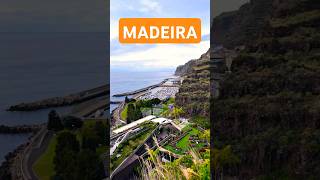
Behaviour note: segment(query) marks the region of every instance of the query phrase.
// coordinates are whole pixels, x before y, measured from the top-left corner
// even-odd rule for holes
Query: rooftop
[[[143,118],[136,121],[132,122],[131,123],[121,127],[117,129],[113,130],[113,133],[117,134],[125,131],[134,127],[138,126],[138,125],[143,123],[147,121],[149,121],[156,118],[156,116],[150,115],[148,116],[147,116]]]

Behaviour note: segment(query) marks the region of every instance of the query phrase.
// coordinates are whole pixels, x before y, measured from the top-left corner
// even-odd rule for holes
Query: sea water
[[[0,85],[1,89],[0,94],[0,124],[9,125],[36,124],[42,123],[47,121],[48,112],[53,108],[29,112],[9,112],[5,110],[10,106],[23,102],[39,100],[46,98],[66,95],[106,84],[109,78],[108,66],[109,64],[108,60],[107,47],[108,43],[106,33],[0,33]],[[0,135],[0,162],[3,161],[5,155],[27,140],[28,135],[19,134],[21,135]],[[55,108],[62,114],[68,112],[70,108]]]
[[[137,71],[139,70],[132,71],[128,69],[127,70],[121,69],[122,70],[117,69],[113,69],[111,66],[110,71],[110,83],[111,97],[111,101],[123,101],[125,97],[113,97],[113,95],[132,91],[136,90],[152,85],[157,84],[164,80],[164,79],[172,77],[174,74],[174,69],[172,68],[160,69],[152,69]],[[118,105],[116,104],[111,104],[110,107],[110,111],[114,110]]]

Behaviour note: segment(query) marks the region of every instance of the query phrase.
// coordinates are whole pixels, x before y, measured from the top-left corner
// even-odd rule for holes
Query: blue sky
[[[210,29],[210,0],[120,0],[111,0],[110,3],[110,36],[111,40],[110,44],[111,52],[111,68],[149,69],[154,68],[172,68],[185,63],[190,60],[198,58],[209,49],[210,45],[209,39]],[[198,44],[162,44],[144,45],[138,44],[132,45],[124,44],[120,44],[118,40],[118,22],[120,18],[127,18],[129,17],[186,17],[201,18],[202,24],[202,42]]]

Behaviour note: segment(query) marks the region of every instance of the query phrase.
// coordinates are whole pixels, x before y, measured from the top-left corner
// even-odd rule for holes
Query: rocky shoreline
[[[44,150],[47,145],[44,145],[52,135],[46,128],[46,124],[42,124],[38,125],[34,125],[29,127],[28,126],[16,127],[11,127],[20,130],[24,128],[27,130],[31,129],[31,134],[26,142],[20,145],[15,149],[7,154],[5,157],[5,161],[1,163],[0,170],[0,179],[10,180],[21,179],[35,179],[32,170],[32,165],[42,152],[41,150]]]
[[[19,168],[15,166],[16,161],[19,156],[23,156],[23,153],[30,143],[30,141],[37,133],[40,130],[41,126],[39,125],[35,125],[29,126],[25,125],[12,127],[6,126],[1,125],[0,127],[7,130],[5,130],[0,132],[2,134],[16,134],[18,133],[23,134],[28,133],[32,133],[31,135],[26,142],[20,145],[10,152],[5,155],[5,160],[1,163],[0,168],[0,179],[10,180],[12,179],[16,179],[13,177],[17,177],[17,168]]]
[[[27,141],[27,143],[20,145],[13,151],[8,153],[5,157],[5,161],[3,162],[2,163],[0,167],[0,179],[4,179],[8,180],[13,179],[12,171],[12,167],[14,163],[15,159],[18,155],[18,154],[23,152],[28,143]]]

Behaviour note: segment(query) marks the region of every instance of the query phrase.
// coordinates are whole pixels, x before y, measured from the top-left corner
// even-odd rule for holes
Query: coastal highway
[[[123,102],[121,102],[118,107],[113,110],[111,115],[112,119],[112,125],[114,125],[118,123],[125,124],[126,124],[125,120],[122,120],[121,117],[121,112],[124,107],[125,103]]]
[[[109,100],[110,96],[108,95],[107,95],[93,99],[87,101],[74,106],[74,107],[71,111],[70,115],[78,117],[87,117],[91,115],[95,116],[95,113],[100,110],[101,111],[107,108],[109,108]]]
[[[40,130],[34,135],[30,139],[21,150],[14,159],[11,168],[11,174],[13,175],[13,179],[22,179],[27,180],[38,179],[32,168],[37,159],[44,153],[53,135],[53,132],[47,130],[46,124],[42,124]],[[109,85],[105,86],[102,86],[78,93],[77,95],[73,94],[72,96],[60,97],[60,99],[64,99],[72,97],[71,99],[78,103],[78,104],[74,106],[70,115],[79,117],[83,118],[88,117],[93,115],[95,117],[99,114],[95,113],[100,110],[102,111],[106,110],[109,106]],[[26,107],[28,108],[33,107],[30,109],[22,109],[25,110],[35,110],[39,108],[50,107],[52,104],[55,108],[58,105],[55,98],[49,98],[49,99],[38,101],[41,104],[26,104],[20,108]]]
[[[33,164],[36,160],[45,150],[53,134],[52,132],[47,131],[45,124],[43,124],[42,126],[41,124],[41,129],[33,136],[23,149],[22,151],[18,153],[13,162],[11,169],[12,178],[15,179],[20,179],[29,180],[38,179],[34,173],[32,168]]]

